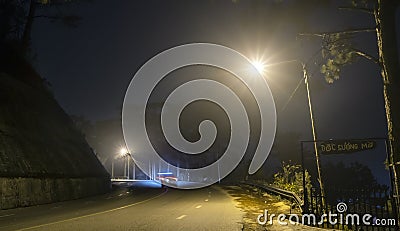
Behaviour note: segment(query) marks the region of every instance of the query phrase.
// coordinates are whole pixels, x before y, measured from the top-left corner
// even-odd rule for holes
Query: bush
[[[273,181],[273,185],[279,188],[286,190],[291,191],[302,197],[303,195],[303,172],[301,166],[301,165],[289,163],[282,162],[282,167],[281,171],[275,174],[274,173]],[[305,179],[307,191],[310,192],[311,184],[311,177],[307,170],[305,172]]]

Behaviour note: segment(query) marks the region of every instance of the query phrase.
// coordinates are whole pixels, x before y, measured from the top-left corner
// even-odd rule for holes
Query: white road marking
[[[90,214],[72,218],[43,224],[35,226],[19,229],[17,230],[30,230],[40,228],[47,226],[53,225],[55,224],[59,224],[64,222],[73,221],[84,218],[91,217],[95,216],[120,210],[134,206],[145,203],[149,201],[153,200],[164,195],[164,194],[168,192],[168,190],[167,190],[162,193],[148,199],[131,204],[116,208],[108,210]]]
[[[195,207],[197,209],[202,207],[202,205],[199,205]]]
[[[188,215],[182,215],[176,218],[178,220],[182,219]]]
[[[12,216],[16,214],[7,214],[5,215],[1,215],[0,218],[5,217]]]

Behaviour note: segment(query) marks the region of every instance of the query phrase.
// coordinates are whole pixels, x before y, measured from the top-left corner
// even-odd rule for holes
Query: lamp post
[[[114,159],[116,158],[112,158],[111,174],[113,180],[114,178]]]
[[[124,177],[127,177],[127,179],[130,179],[130,159],[132,156],[130,152],[125,148],[121,148],[120,150],[120,154],[122,158],[127,159],[127,162],[124,161]],[[135,165],[133,162],[133,178],[135,178]]]
[[[130,163],[130,159],[129,155],[126,156],[127,160],[127,178],[130,179],[130,165],[129,167]]]
[[[133,166],[133,178],[135,181],[136,177],[136,165],[134,161]]]
[[[125,157],[123,157],[124,159],[124,178],[126,178],[126,164]]]
[[[321,168],[320,162],[319,153],[317,145],[317,136],[315,126],[314,116],[313,113],[311,100],[309,82],[309,76],[308,76],[305,64],[301,63],[303,71],[303,77],[305,82],[307,94],[309,110],[313,139],[314,149],[316,161],[318,178],[320,188],[321,192],[322,204],[325,205],[325,194],[324,187],[322,179]],[[303,170],[303,181],[305,184],[305,174]]]
[[[113,155],[110,157],[112,157],[111,168],[111,178],[114,179],[115,177],[115,170],[113,169],[115,169],[114,165],[115,167],[115,161],[118,157],[118,154],[117,156]]]
[[[255,67],[260,73],[260,74],[264,76],[264,71],[265,67],[287,63],[296,63],[300,64],[303,73],[303,77],[305,84],[307,95],[308,105],[311,124],[312,135],[313,137],[314,149],[316,161],[317,170],[319,186],[320,186],[322,200],[323,206],[325,203],[325,193],[322,178],[321,170],[319,153],[317,143],[317,135],[315,125],[314,117],[310,92],[309,80],[309,76],[307,72],[306,65],[306,64],[298,60],[287,60],[289,61],[278,62],[280,63],[264,66],[262,62],[254,62],[253,64]],[[305,191],[305,174],[303,170],[303,185]]]

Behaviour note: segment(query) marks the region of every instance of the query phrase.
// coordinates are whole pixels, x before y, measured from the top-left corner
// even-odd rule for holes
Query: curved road
[[[131,190],[123,188],[106,195],[72,201],[58,203],[25,208],[6,210],[0,210],[0,230],[241,230],[242,213],[235,205],[233,199],[222,189],[216,186],[195,190],[157,189],[145,189]]]

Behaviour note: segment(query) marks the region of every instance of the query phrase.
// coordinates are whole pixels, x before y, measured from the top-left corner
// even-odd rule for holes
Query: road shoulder
[[[265,214],[265,210],[268,210],[268,214],[296,214],[300,211],[291,208],[290,202],[282,199],[276,196],[273,196],[266,193],[261,193],[254,188],[250,187],[230,186],[223,186],[222,188],[229,194],[234,198],[236,206],[241,209],[244,213],[242,223],[242,230],[250,230],[259,231],[263,230],[274,231],[279,231],[283,230],[288,231],[292,230],[296,231],[301,230],[322,231],[327,229],[312,227],[299,224],[291,224],[288,220],[284,220],[289,224],[285,225],[280,225],[276,219],[273,219],[272,225],[268,223],[263,225],[257,223],[257,217],[261,214]]]

